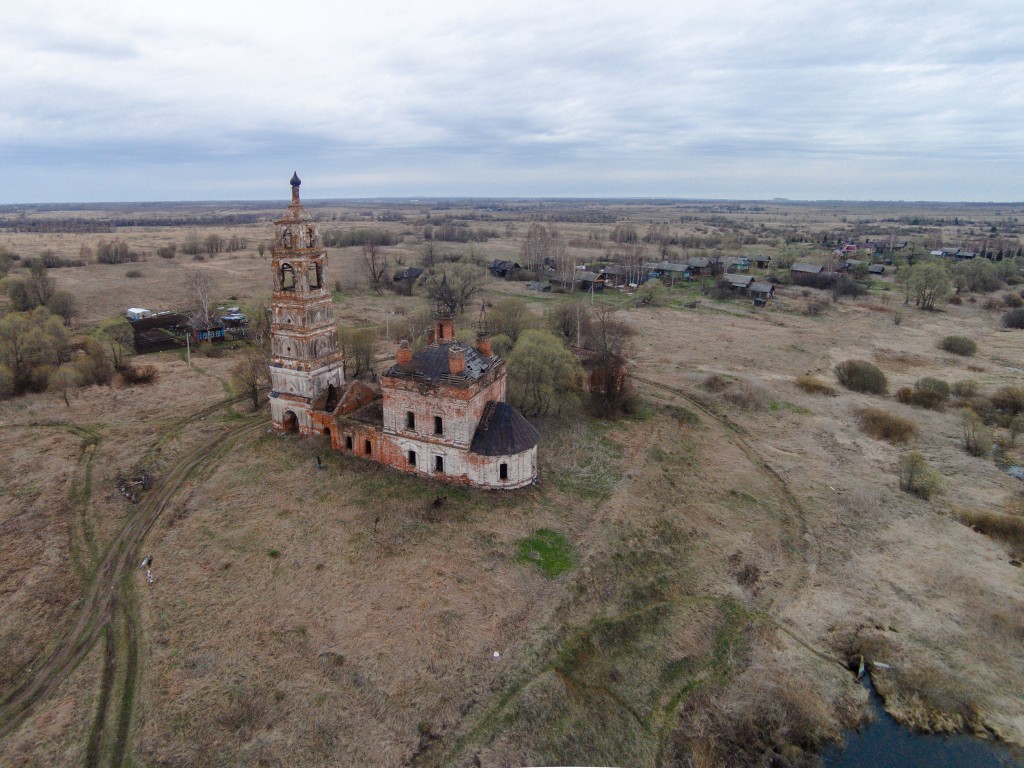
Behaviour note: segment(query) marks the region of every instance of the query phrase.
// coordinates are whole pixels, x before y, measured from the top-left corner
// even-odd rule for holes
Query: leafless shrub
[[[146,384],[152,383],[156,380],[157,371],[154,365],[146,365],[137,367],[128,362],[121,369],[119,373],[124,383],[129,385]]]
[[[749,382],[741,381],[729,387],[722,393],[722,398],[734,406],[750,410],[763,410],[769,406],[770,398],[766,390]]]
[[[900,488],[905,491],[925,500],[929,499],[939,491],[940,481],[938,474],[929,465],[922,454],[915,451],[904,455],[899,459],[898,471]]]
[[[830,305],[828,301],[823,299],[815,299],[808,301],[803,312],[804,315],[815,317],[820,315],[827,311]]]
[[[970,408],[964,408],[962,415],[962,428],[964,449],[973,456],[986,456],[992,449],[992,437],[982,418]]]
[[[719,393],[725,390],[735,382],[731,378],[717,374],[711,374],[703,381],[702,385],[708,392]]]

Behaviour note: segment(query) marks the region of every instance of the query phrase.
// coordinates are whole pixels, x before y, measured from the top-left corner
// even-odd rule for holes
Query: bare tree
[[[590,385],[591,402],[596,412],[602,416],[611,416],[626,409],[630,401],[630,389],[628,356],[630,349],[630,340],[634,332],[630,326],[615,316],[614,310],[607,306],[600,306],[592,313],[585,344],[587,351],[586,356]]]
[[[436,272],[431,274],[427,282],[429,295],[433,295],[438,288],[443,276],[447,276],[448,284],[455,298],[458,312],[462,313],[482,289],[486,282],[486,271],[477,265],[465,263],[457,263],[447,268],[445,272],[440,275]]]
[[[193,328],[207,328],[212,324],[214,304],[214,294],[217,289],[215,280],[210,273],[198,270],[186,271],[185,286],[188,296],[189,305],[188,315]]]
[[[527,269],[535,272],[539,271],[544,267],[546,259],[550,258],[550,242],[551,236],[549,230],[542,224],[535,223],[531,224],[522,248],[522,254],[523,266]]]
[[[269,306],[265,303],[260,305],[251,312],[248,320],[247,337],[254,346],[264,351],[268,356],[271,342],[271,326],[272,320]]]
[[[110,350],[110,359],[116,371],[121,372],[128,364],[128,358],[135,353],[134,340],[134,333],[130,323],[122,317],[104,324],[99,332],[104,344]]]
[[[387,271],[387,256],[376,242],[369,240],[362,244],[363,257],[367,270],[370,287],[377,293],[380,294],[385,283],[385,278]]]
[[[252,403],[254,412],[264,401],[263,393],[270,383],[268,361],[266,351],[255,346],[247,349],[232,371],[232,381],[240,395],[244,395]]]

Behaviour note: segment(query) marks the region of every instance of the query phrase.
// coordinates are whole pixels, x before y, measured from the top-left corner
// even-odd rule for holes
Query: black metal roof
[[[504,402],[488,401],[471,443],[470,452],[478,455],[491,456],[514,455],[525,451],[537,445],[540,435],[536,428],[512,406]]]
[[[495,364],[495,358],[481,355],[476,348],[463,342],[455,341],[445,343],[433,344],[414,354],[411,363],[405,365],[395,364],[385,372],[384,376],[403,378],[412,378],[434,382],[443,380],[449,383],[467,383],[478,380]],[[464,371],[459,374],[450,374],[449,351],[462,352],[465,363]]]

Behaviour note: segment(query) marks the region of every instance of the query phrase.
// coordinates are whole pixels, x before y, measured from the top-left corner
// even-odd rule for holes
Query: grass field
[[[825,293],[783,285],[765,310],[739,299],[717,300],[690,284],[670,290],[661,306],[639,307],[612,290],[593,301],[616,305],[635,333],[632,355],[641,410],[610,424],[580,414],[566,421],[540,420],[542,484],[512,495],[446,488],[327,451],[327,445],[250,428],[184,477],[142,545],[155,558],[153,587],[132,567],[129,610],[107,628],[117,660],[138,653],[135,683],[116,670],[102,709],[106,634],[32,713],[0,741],[0,764],[55,765],[87,764],[101,709],[107,714],[97,755],[121,754],[125,765],[318,765],[507,766],[536,764],[757,765],[769,756],[790,765],[858,719],[866,697],[843,665],[857,653],[892,666],[874,679],[894,716],[922,728],[985,731],[1024,744],[1023,579],[1018,560],[1024,494],[1003,466],[1024,463],[1020,441],[996,427],[997,455],[973,457],[963,449],[959,409],[932,411],[840,387],[833,372],[837,363],[862,358],[884,370],[891,393],[924,377],[976,381],[982,394],[1020,382],[1024,345],[980,300],[925,313],[909,307],[896,325],[900,299],[885,289],[808,316],[806,302]],[[67,630],[106,553],[137,509],[117,488],[118,479],[144,468],[160,481],[214,440],[266,418],[227,400],[235,352],[220,358],[197,357],[191,369],[175,352],[149,356],[159,375],[152,386],[84,388],[69,401],[43,393],[0,402],[0,547],[0,688],[5,693],[26,679]],[[269,260],[252,251],[268,226],[239,226],[252,247],[196,263],[187,257],[53,270],[56,281],[82,298],[81,328],[133,306],[173,307],[183,269],[215,272],[224,302],[255,304],[269,296]],[[782,207],[727,213],[622,203],[593,211],[634,221],[642,236],[651,217],[669,216],[693,236],[742,226],[819,231],[876,216],[874,208]],[[342,324],[396,323],[423,308],[423,298],[367,292],[361,277],[359,248],[331,249],[331,281],[342,281],[334,307]],[[895,466],[907,450],[919,451],[942,477],[940,493],[927,502],[899,490]],[[54,247],[69,254],[105,235],[1,233],[0,242],[27,256]],[[530,222],[520,210],[494,240],[471,245],[487,258],[516,257]],[[874,439],[859,426],[866,407],[915,423],[906,443]],[[582,257],[605,254],[610,223],[559,223]],[[151,226],[117,232],[144,252],[188,234],[184,229]],[[565,296],[528,294],[523,284],[488,279],[487,296],[522,295],[538,315]],[[408,221],[373,224],[411,233],[391,253],[411,264],[422,247]],[[367,225],[358,208],[324,209],[324,228]],[[938,341],[955,333],[978,341],[978,352],[968,359],[939,350]],[[397,338],[381,339],[379,354],[393,356]],[[470,244],[443,245],[465,254]]]

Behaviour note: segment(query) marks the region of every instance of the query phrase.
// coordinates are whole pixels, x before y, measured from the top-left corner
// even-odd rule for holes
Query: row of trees
[[[0,318],[0,399],[31,392],[54,391],[62,396],[66,404],[70,405],[69,394],[78,387],[93,384],[109,384],[116,373],[122,373],[131,384],[152,380],[153,371],[133,369],[129,360],[134,351],[131,328],[123,318],[106,324],[91,333],[74,335],[68,330],[62,319],[43,306],[27,311],[12,311]]]
[[[59,316],[67,326],[79,313],[78,303],[74,295],[67,291],[57,289],[55,283],[49,276],[47,267],[42,259],[34,259],[29,264],[29,274],[24,277],[7,276],[0,283],[0,287],[9,298],[13,309],[18,312],[26,312],[45,306],[52,314]]]

